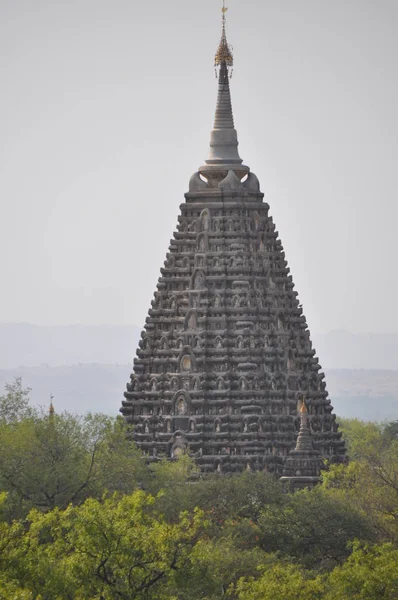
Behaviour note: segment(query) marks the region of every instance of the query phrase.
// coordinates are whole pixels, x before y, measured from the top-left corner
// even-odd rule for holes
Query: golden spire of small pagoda
[[[49,415],[50,419],[53,419],[55,412],[54,406],[53,403],[53,395],[50,395]]]
[[[301,400],[300,414],[307,413],[308,411],[305,401],[304,396]]]

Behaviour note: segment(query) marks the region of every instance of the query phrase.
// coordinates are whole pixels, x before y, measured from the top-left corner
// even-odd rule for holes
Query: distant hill
[[[22,376],[24,385],[32,388],[31,398],[34,404],[49,406],[50,393],[54,396],[55,407],[57,411],[67,410],[81,414],[87,412],[104,412],[111,415],[118,414],[126,384],[131,370],[131,365],[80,364],[82,365],[51,367],[47,366],[35,367],[27,367],[0,370],[0,393],[5,383],[10,382],[17,376]],[[364,370],[326,370],[326,379],[331,400],[337,414],[343,417],[355,417],[367,420],[398,420],[398,371]]]
[[[126,383],[128,379],[140,334],[140,329],[134,326],[117,326],[107,325],[93,326],[77,325],[46,327],[24,324],[0,324],[0,390],[17,376],[22,376],[24,384],[32,388],[32,398],[35,404],[48,405],[50,394],[54,395],[57,409],[81,413],[88,411],[100,411],[112,414],[118,413]],[[356,417],[372,420],[398,419],[398,335],[368,334],[356,334],[342,331],[312,336],[315,349],[326,374],[328,389],[337,414],[346,417]]]
[[[21,366],[34,367],[42,365],[56,366],[63,365],[75,365],[81,363],[100,363],[105,364],[132,363],[140,333],[140,329],[134,326],[125,326],[103,325],[96,326],[78,325],[56,326],[40,326],[22,323],[16,324],[0,324],[0,369],[11,369]]]
[[[17,324],[0,324],[0,369],[12,369],[20,366],[35,367],[45,363],[50,366],[73,365],[81,363],[124,364],[132,363],[140,333],[140,328],[132,326],[101,325],[97,326],[75,325],[48,327],[19,323]],[[354,334],[343,331],[335,331],[325,334],[312,334],[312,340],[322,366],[326,369],[381,369],[398,370],[398,334]]]

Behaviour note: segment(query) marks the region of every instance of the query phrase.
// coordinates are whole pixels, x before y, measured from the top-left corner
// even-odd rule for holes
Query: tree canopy
[[[396,599],[398,595],[398,445],[395,422],[382,424],[343,420],[343,429],[352,459],[347,465],[333,465],[323,471],[321,483],[314,489],[287,494],[270,474],[245,472],[235,476],[201,476],[189,456],[149,466],[129,439],[126,422],[100,415],[49,414],[29,406],[29,393],[19,380],[8,386],[0,400],[0,600],[128,600],[132,599],[173,600],[313,600],[361,600]]]

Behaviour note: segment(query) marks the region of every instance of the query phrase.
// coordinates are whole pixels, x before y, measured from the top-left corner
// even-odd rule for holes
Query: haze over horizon
[[[129,0],[84,0],[68,4],[52,0],[6,0],[0,4],[0,76],[4,86],[0,102],[0,190],[1,204],[0,225],[1,321],[45,325],[109,323],[142,328],[191,175],[206,157],[217,91],[211,65],[220,34],[220,2],[214,0],[141,3]],[[235,55],[232,98],[242,157],[259,178],[282,241],[311,333],[335,331],[398,333],[395,299],[398,294],[398,274],[393,261],[397,253],[396,165],[398,153],[397,88],[398,56],[398,3],[393,0],[338,0],[331,5],[314,0],[277,2],[229,1],[227,34]]]

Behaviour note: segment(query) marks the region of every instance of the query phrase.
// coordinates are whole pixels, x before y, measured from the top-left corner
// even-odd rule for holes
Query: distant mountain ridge
[[[67,410],[74,413],[82,414],[86,412],[102,412],[112,415],[118,414],[131,370],[131,364],[108,365],[104,364],[82,364],[65,366],[51,367],[45,365],[38,367],[22,367],[15,369],[0,369],[0,395],[5,383],[10,383],[17,377],[21,377],[25,387],[30,387],[32,403],[48,408],[51,394],[57,411]],[[326,378],[331,401],[337,415],[344,417],[355,417],[367,420],[398,420],[398,371],[364,370],[326,370]]]
[[[106,325],[94,326],[77,325],[46,327],[24,324],[0,324],[0,395],[5,383],[12,382],[15,377],[22,376],[24,385],[32,388],[32,400],[35,404],[48,405],[52,393],[57,410],[67,410],[78,413],[91,412],[103,412],[114,415],[118,413],[131,369],[140,334],[139,327]],[[312,336],[315,349],[326,374],[327,387],[336,413],[344,417],[356,417],[369,420],[398,420],[398,335],[368,334],[357,334],[337,332]]]
[[[87,325],[43,326],[20,323],[15,324],[0,324],[0,369],[13,369],[20,366],[35,367],[44,364],[55,366],[98,363],[105,364],[132,364],[139,338],[141,329],[136,326],[98,325],[91,326]],[[398,370],[398,334],[355,334],[343,331],[333,331],[329,333],[312,335],[313,344],[323,369],[377,369]]]

